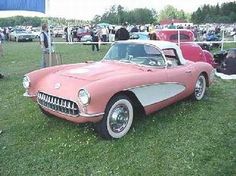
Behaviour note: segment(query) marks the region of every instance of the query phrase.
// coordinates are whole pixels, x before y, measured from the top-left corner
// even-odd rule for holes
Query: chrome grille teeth
[[[61,112],[66,114],[73,115],[79,115],[79,111],[78,107],[76,103],[72,101],[63,99],[58,97],[53,96],[40,92],[39,92],[37,96],[38,103],[41,105],[53,110]]]

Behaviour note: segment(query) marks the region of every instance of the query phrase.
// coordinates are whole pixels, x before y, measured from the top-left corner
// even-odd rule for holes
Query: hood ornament
[[[55,89],[59,89],[61,86],[61,84],[60,83],[56,83],[54,86]]]

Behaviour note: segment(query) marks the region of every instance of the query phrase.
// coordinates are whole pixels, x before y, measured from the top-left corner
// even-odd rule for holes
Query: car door
[[[182,99],[188,96],[192,93],[194,82],[193,76],[194,68],[191,64],[187,62],[186,64],[181,64],[176,51],[172,48],[164,50],[163,51],[164,53],[167,61],[170,63],[171,60],[171,64],[168,65],[166,69],[167,76],[168,82],[172,84],[171,91],[175,98],[175,100]]]
[[[166,96],[165,89],[165,83],[167,82],[166,65],[165,60],[160,49],[159,49],[152,45],[134,44],[130,44],[128,50],[128,57],[130,57],[131,61],[138,63],[140,63],[139,68],[141,71],[140,79],[136,81],[139,84],[130,90],[136,95],[136,96],[144,107],[152,105],[162,101],[166,99],[165,94]]]

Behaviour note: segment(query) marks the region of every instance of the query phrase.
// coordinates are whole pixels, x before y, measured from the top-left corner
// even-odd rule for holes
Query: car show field
[[[51,116],[47,116],[39,110],[39,106],[23,96],[25,91],[22,85],[23,76],[27,73],[40,68],[40,62],[41,56],[39,42],[20,43],[14,42],[6,42],[3,44],[4,50],[4,56],[0,58],[0,72],[6,76],[0,80],[0,100],[1,104],[0,109],[0,175],[236,175],[236,168],[236,102],[236,80],[222,80],[216,77],[212,85],[206,90],[206,94],[201,101],[184,100],[147,116],[136,117],[127,135],[118,140],[105,140],[95,133],[92,124],[76,124]],[[64,64],[77,63],[87,61],[100,61],[111,45],[102,45],[100,52],[93,52],[90,45],[55,44],[55,51],[61,54]],[[231,44],[225,44],[225,48],[236,48],[236,43]]]

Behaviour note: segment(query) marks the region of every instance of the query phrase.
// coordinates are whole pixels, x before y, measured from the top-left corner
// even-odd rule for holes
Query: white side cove
[[[162,83],[160,84],[146,85],[138,87],[133,88],[129,89],[134,93],[144,107],[145,106],[151,105],[165,100],[166,100],[179,94],[185,90],[185,86],[181,84],[177,83]]]

